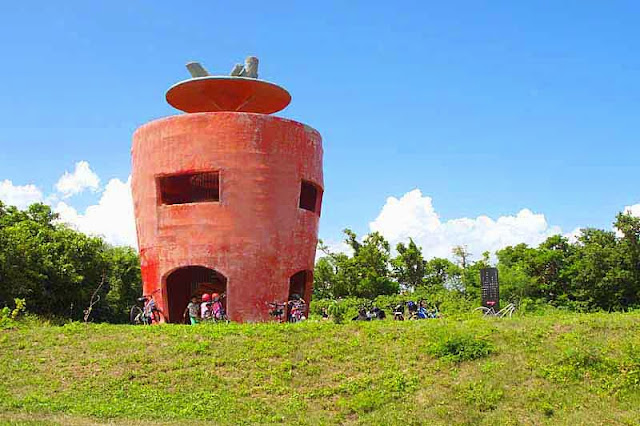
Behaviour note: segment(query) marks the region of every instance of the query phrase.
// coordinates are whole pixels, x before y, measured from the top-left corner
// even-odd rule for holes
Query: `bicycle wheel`
[[[130,322],[133,325],[138,325],[142,324],[142,322],[141,318],[143,313],[141,308],[138,306],[132,306],[130,310],[129,316]]]
[[[512,305],[508,305],[508,306],[498,312],[498,316],[503,317],[512,317],[514,310],[515,312],[515,307]]]
[[[164,317],[162,313],[159,309],[154,309],[152,312],[152,319],[151,324],[159,324]]]
[[[493,314],[492,309],[483,306],[481,307],[476,308],[473,310],[474,312],[478,311],[482,312],[483,316],[489,316]]]

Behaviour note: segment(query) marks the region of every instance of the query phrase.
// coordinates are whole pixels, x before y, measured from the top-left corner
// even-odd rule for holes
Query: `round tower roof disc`
[[[258,79],[232,76],[208,76],[189,79],[173,85],[166,93],[166,101],[175,108],[188,113],[229,111],[268,114],[277,112],[285,108],[291,101],[291,96],[287,90],[273,83]]]

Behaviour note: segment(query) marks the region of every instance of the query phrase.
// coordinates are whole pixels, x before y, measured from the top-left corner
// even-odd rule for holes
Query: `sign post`
[[[480,270],[480,274],[482,293],[482,306],[489,308],[493,308],[496,312],[500,309],[498,272],[497,268],[485,268]]]

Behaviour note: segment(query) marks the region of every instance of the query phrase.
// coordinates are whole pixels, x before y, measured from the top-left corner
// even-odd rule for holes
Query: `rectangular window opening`
[[[160,199],[161,203],[166,205],[207,202],[219,202],[220,198],[219,179],[219,172],[201,172],[159,177],[158,182],[160,190]]]
[[[316,213],[317,206],[318,190],[316,186],[311,183],[306,181],[302,181],[301,186],[299,207],[303,209],[311,211]]]

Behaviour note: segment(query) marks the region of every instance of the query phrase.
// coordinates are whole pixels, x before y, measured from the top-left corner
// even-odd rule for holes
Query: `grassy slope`
[[[300,424],[606,424],[635,424],[640,418],[640,314],[595,314],[516,318],[504,320],[434,320],[398,323],[393,321],[339,325],[315,322],[292,325],[234,325],[133,327],[109,325],[26,326],[0,332],[0,421],[38,419],[45,423],[78,424],[110,420],[115,423],[138,424],[163,422],[197,424],[206,420],[227,424],[295,423]],[[454,362],[439,352],[453,336],[492,343],[492,354],[475,360]]]

